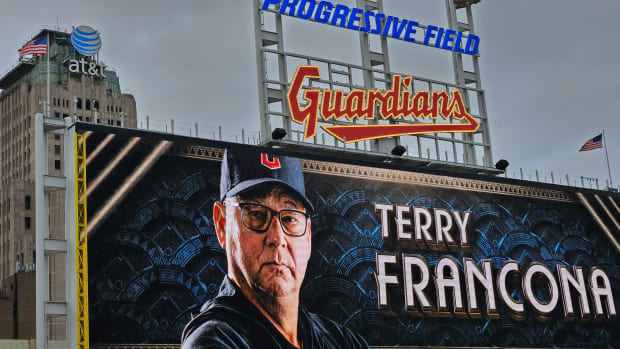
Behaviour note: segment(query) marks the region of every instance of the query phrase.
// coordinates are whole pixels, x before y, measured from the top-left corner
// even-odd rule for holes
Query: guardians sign
[[[343,90],[319,89],[306,88],[303,92],[304,107],[298,99],[305,79],[317,79],[321,77],[318,66],[298,66],[287,96],[292,120],[305,125],[304,140],[315,136],[319,114],[323,121],[342,120],[351,121],[355,119],[372,121],[387,120],[435,120],[440,118],[444,123],[388,124],[342,125],[322,126],[324,130],[339,140],[347,143],[379,138],[428,133],[443,133],[476,132],[480,124],[466,110],[460,91],[455,89],[450,95],[445,91],[419,91],[413,94],[409,91],[413,78],[394,75],[390,89],[384,92],[379,90],[354,90],[346,95]],[[461,122],[445,122],[454,119]]]

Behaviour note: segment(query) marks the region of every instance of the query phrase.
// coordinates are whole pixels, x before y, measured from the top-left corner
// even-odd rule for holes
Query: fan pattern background
[[[313,312],[324,315],[360,333],[373,345],[516,346],[604,346],[620,343],[618,321],[591,323],[567,323],[562,320],[560,305],[557,316],[543,324],[529,316],[523,323],[512,320],[501,310],[501,320],[416,318],[397,308],[393,315],[382,314],[377,308],[375,275],[375,253],[382,251],[394,253],[416,253],[424,256],[432,268],[439,256],[451,253],[407,248],[382,240],[379,217],[374,212],[374,202],[404,204],[473,212],[474,224],[469,234],[473,251],[452,253],[457,258],[492,259],[495,270],[507,259],[517,260],[523,270],[532,261],[540,261],[554,270],[555,264],[580,265],[586,270],[595,265],[602,267],[611,278],[616,300],[620,298],[620,272],[618,255],[612,250],[601,232],[581,205],[412,185],[402,185],[319,174],[306,173],[306,191],[316,210],[312,217],[312,256],[302,291],[303,303]],[[168,156],[163,157],[89,241],[89,283],[91,343],[178,343],[184,326],[205,301],[215,296],[226,273],[226,258],[216,239],[211,217],[213,203],[219,194],[219,162]],[[88,202],[89,213],[97,210],[96,203]],[[537,295],[542,299],[548,296],[541,288]]]

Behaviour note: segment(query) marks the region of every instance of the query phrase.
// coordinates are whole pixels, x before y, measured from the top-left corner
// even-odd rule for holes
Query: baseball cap
[[[305,192],[304,179],[300,160],[296,158],[275,155],[253,151],[234,150],[226,149],[223,158],[221,167],[220,190],[220,198],[222,201],[227,197],[231,197],[269,183],[278,184],[291,190],[298,195],[309,213],[313,211],[313,206],[306,196]]]

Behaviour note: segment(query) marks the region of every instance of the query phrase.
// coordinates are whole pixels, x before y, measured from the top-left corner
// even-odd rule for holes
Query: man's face
[[[225,247],[229,264],[229,273],[243,289],[243,282],[250,290],[274,297],[281,297],[293,294],[298,294],[305,275],[307,264],[310,257],[311,245],[310,220],[306,222],[306,233],[302,236],[297,237],[286,234],[283,229],[278,218],[274,216],[266,232],[258,232],[248,228],[243,224],[241,208],[232,206],[223,206],[226,212],[225,235]],[[252,203],[263,205],[275,211],[290,209],[306,212],[304,205],[294,197],[279,187],[275,187],[266,196],[252,199],[245,199],[233,198],[226,201],[236,202],[241,204]]]

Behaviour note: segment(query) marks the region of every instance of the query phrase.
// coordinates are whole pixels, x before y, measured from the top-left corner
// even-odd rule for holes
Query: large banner
[[[88,243],[90,343],[180,343],[185,327],[207,301],[222,295],[219,289],[228,274],[236,275],[237,284],[244,284],[243,276],[252,275],[253,251],[230,262],[226,258],[244,250],[243,239],[263,235],[277,242],[264,242],[290,252],[269,265],[271,275],[297,278],[305,268],[298,301],[313,320],[314,313],[363,338],[371,346],[439,345],[444,346],[619,346],[620,326],[615,316],[620,295],[620,255],[613,242],[620,236],[613,223],[619,217],[620,196],[603,192],[578,193],[567,187],[533,185],[529,182],[443,173],[420,172],[388,163],[366,163],[308,155],[298,160],[304,177],[301,187],[290,177],[278,177],[285,194],[271,199],[269,190],[254,195],[239,189],[247,177],[271,176],[270,171],[287,171],[293,152],[152,133],[78,124],[78,132],[87,132]],[[261,285],[265,265],[261,264],[256,278],[243,293],[252,295],[253,286]],[[238,188],[239,194],[222,199],[221,188]],[[221,181],[223,158],[227,167],[226,181]],[[225,235],[236,229],[238,241]],[[228,272],[228,265],[239,266],[240,271]],[[305,245],[310,257],[304,260]]]

